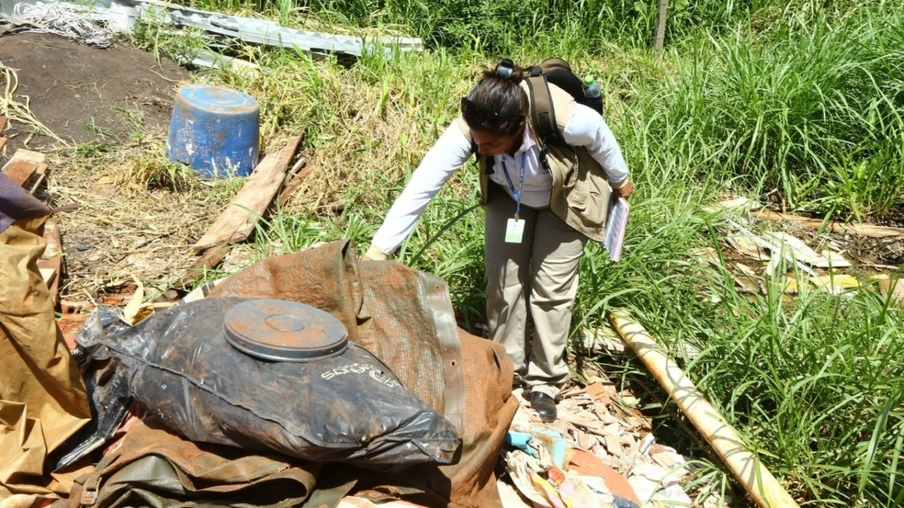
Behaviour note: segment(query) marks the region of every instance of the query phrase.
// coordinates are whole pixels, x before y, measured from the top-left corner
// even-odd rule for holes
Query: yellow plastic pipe
[[[640,324],[635,321],[623,310],[609,315],[610,321],[624,341],[628,344],[661,385],[671,396],[702,436],[708,441],[740,483],[759,506],[765,508],[799,507],[794,500],[761,462],[747,447],[736,431],[706,399],[693,383]]]

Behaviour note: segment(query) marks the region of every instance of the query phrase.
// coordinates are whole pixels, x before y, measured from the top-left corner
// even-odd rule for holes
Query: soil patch
[[[14,98],[23,103],[27,96],[32,113],[59,137],[73,144],[81,144],[93,141],[127,141],[136,133],[164,133],[169,123],[175,91],[180,81],[187,79],[188,73],[170,60],[156,61],[153,54],[122,44],[117,44],[107,49],[96,49],[55,35],[24,33],[0,37],[0,62],[16,71],[20,82]],[[3,134],[9,138],[6,156],[23,146],[32,131],[30,126],[12,123]],[[51,138],[36,134],[28,143],[30,148],[41,150],[55,144]]]

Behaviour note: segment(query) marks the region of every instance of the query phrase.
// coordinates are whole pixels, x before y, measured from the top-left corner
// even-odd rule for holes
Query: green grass
[[[702,352],[695,360],[682,359],[689,374],[754,447],[770,469],[805,506],[900,506],[904,497],[901,465],[904,379],[899,361],[904,343],[903,312],[867,288],[840,295],[805,292],[789,302],[777,291],[784,279],[765,281],[772,290],[757,298],[739,294],[728,274],[699,263],[693,249],[718,246],[728,227],[721,218],[701,213],[701,205],[727,193],[762,197],[800,212],[870,221],[901,219],[904,199],[904,12],[890,2],[782,2],[769,0],[674,2],[667,50],[661,58],[648,51],[656,2],[605,0],[574,2],[455,1],[451,2],[361,0],[300,3],[197,1],[195,7],[260,13],[294,26],[341,23],[343,30],[407,31],[426,37],[433,48],[425,53],[365,58],[347,69],[333,59],[315,60],[301,53],[242,48],[243,56],[261,65],[258,77],[211,73],[208,79],[248,91],[261,102],[263,139],[270,150],[301,129],[307,132],[303,152],[313,170],[306,185],[285,208],[269,218],[257,232],[256,258],[297,250],[324,241],[352,237],[362,252],[425,152],[456,114],[457,99],[468,91],[478,70],[504,54],[529,63],[553,54],[571,59],[580,72],[602,77],[607,115],[637,182],[624,261],[612,265],[599,245],[587,246],[574,320],[574,337],[603,324],[607,310],[626,306],[680,358],[679,346],[690,343]],[[477,170],[470,164],[455,176],[428,209],[396,259],[448,279],[461,324],[468,327],[484,322],[483,216],[476,204]],[[141,42],[152,48],[192,48],[192,41],[169,40],[166,29],[148,27]],[[608,365],[614,376],[643,373],[636,363]],[[148,166],[172,184],[167,166]],[[715,466],[706,478],[726,478]]]

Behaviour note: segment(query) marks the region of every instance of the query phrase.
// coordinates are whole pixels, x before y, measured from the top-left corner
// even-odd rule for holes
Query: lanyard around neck
[[[516,190],[505,164],[503,166],[505,176],[516,202],[516,206],[515,219],[518,220],[520,212],[520,204],[523,188],[523,184],[525,172],[525,167],[527,151],[526,150],[522,152],[520,173],[519,188]]]

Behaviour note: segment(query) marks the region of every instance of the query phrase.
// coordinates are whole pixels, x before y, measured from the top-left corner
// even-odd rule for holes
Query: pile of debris
[[[904,238],[904,229],[895,227],[841,224],[760,209],[758,204],[746,198],[737,198],[716,203],[705,210],[711,213],[750,211],[752,216],[763,221],[788,223],[801,232],[798,237],[786,231],[755,233],[738,218],[726,218],[730,230],[726,236],[722,255],[712,247],[696,250],[700,260],[718,269],[726,269],[732,274],[739,293],[765,293],[767,281],[783,278],[780,290],[789,297],[810,289],[820,290],[833,294],[842,294],[865,285],[877,286],[884,297],[901,301],[904,296],[904,280],[899,280],[900,268],[896,266],[851,261],[845,254],[845,245],[841,240],[844,236],[853,235],[887,240],[900,243]],[[819,245],[816,250],[800,237],[809,236]]]
[[[47,170],[42,154],[21,149],[2,170],[0,194],[6,216],[0,243],[6,260],[0,275],[8,290],[0,306],[5,354],[0,399],[3,417],[1,483],[4,502],[36,503],[58,499],[59,505],[91,505],[195,503],[205,499],[262,506],[323,506],[402,499],[423,505],[487,506],[501,502],[494,472],[519,403],[511,393],[512,367],[500,345],[470,335],[454,326],[454,313],[445,282],[395,263],[358,263],[350,242],[338,242],[256,263],[195,297],[167,302],[146,302],[140,284],[121,312],[102,305],[90,310],[59,306],[74,335],[66,345],[54,317],[55,302],[50,288],[60,277],[59,268],[37,268],[45,240],[55,229],[43,226],[53,211],[30,194]],[[241,191],[195,248],[200,253],[198,269],[216,265],[233,244],[247,239],[272,201],[298,187],[304,162],[295,162],[300,135],[259,163]],[[62,246],[57,238],[46,262],[60,266]],[[198,275],[191,271],[180,278],[186,284]],[[293,349],[285,341],[307,340]]]

